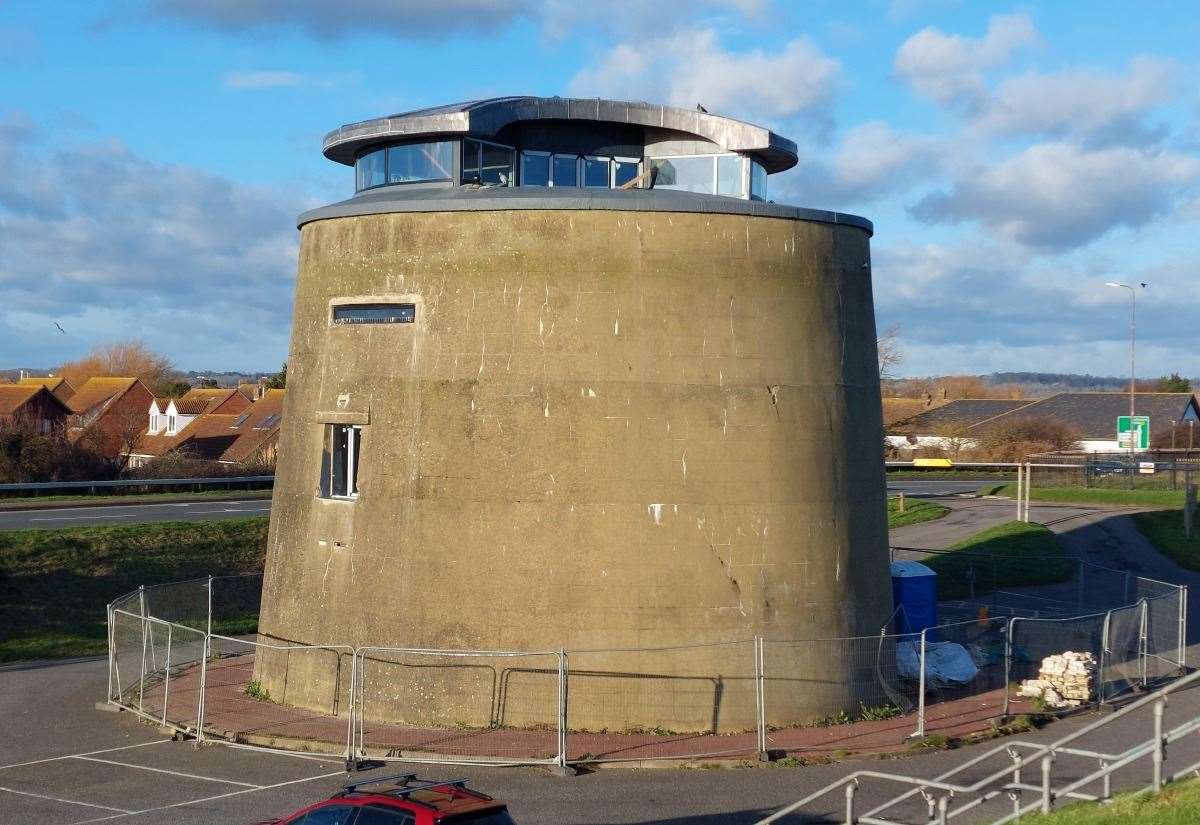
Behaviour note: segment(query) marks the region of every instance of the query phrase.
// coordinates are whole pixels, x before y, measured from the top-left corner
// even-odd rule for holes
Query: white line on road
[[[110,811],[119,812],[114,816],[122,816],[134,813],[133,811],[107,806],[68,799],[9,788],[9,787],[0,786],[0,791],[4,791],[12,793],[61,803],[87,807]],[[113,817],[103,817],[103,819],[115,818]]]
[[[260,785],[187,773],[173,770],[120,762],[87,756],[70,757],[82,761],[94,762],[159,773],[216,783],[230,784],[253,789],[262,788]]]
[[[52,521],[75,520],[106,519],[129,518],[134,518],[138,514],[132,513],[126,513],[122,514],[99,515],[83,516],[38,517],[32,517],[27,520],[31,521]]]
[[[121,813],[73,823],[73,825],[83,825],[90,823],[119,819],[125,816],[149,813],[214,801],[239,795],[251,793],[338,776],[345,776],[345,771],[340,770],[335,772],[327,773],[315,776],[245,789],[212,796],[135,811]]]
[[[58,756],[0,766],[0,771],[20,767],[79,757],[96,755],[168,743],[170,739],[161,739],[153,741],[86,752]]]

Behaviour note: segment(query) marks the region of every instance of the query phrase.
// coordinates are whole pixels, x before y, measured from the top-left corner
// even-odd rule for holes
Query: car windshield
[[[457,816],[440,821],[450,825],[517,825],[506,809],[501,809]]]

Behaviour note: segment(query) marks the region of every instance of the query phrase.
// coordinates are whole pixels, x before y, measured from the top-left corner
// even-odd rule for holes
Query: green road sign
[[[1120,446],[1127,449],[1130,444],[1130,433],[1132,428],[1135,432],[1134,448],[1144,450],[1149,448],[1150,421],[1148,416],[1133,416],[1131,429],[1131,416],[1127,415],[1120,415],[1117,420],[1117,439]]]

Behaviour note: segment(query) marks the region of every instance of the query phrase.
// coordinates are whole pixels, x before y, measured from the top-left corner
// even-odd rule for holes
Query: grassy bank
[[[1200,570],[1200,512],[1197,512],[1191,539],[1184,538],[1183,511],[1181,509],[1136,513],[1132,517],[1139,530],[1158,550],[1181,566],[1191,570]]]
[[[1064,555],[1053,533],[1041,524],[1012,521],[980,532],[952,546],[945,552],[928,557],[922,562],[938,573],[938,594],[940,599],[964,598],[970,594],[969,571],[974,568],[976,596],[989,593],[996,589],[1057,583],[1070,580],[1076,566],[1074,560]]]
[[[143,585],[207,576],[261,571],[264,559],[268,518],[257,517],[206,522],[179,522],[48,530],[0,531],[0,640],[0,661],[103,653],[106,648],[105,605],[116,597]],[[221,630],[246,633],[256,625],[253,617],[243,615],[222,625]]]
[[[1032,501],[1159,507],[1182,507],[1184,492],[1167,490],[1066,487],[1050,487],[1044,488],[1034,487],[1029,494]],[[1016,498],[1016,484],[1009,484],[984,492]]]
[[[1049,815],[1030,815],[1021,821],[1041,825],[1123,825],[1134,822],[1140,825],[1192,825],[1200,821],[1200,780],[1193,779],[1170,785],[1159,794],[1129,793],[1117,795],[1110,804],[1088,803],[1069,804]]]
[[[925,522],[941,518],[950,512],[950,508],[937,503],[921,499],[905,498],[905,507],[902,513],[900,509],[900,499],[896,497],[888,497],[888,527],[892,528]]]

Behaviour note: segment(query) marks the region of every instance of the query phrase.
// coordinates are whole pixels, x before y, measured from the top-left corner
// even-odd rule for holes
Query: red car
[[[438,781],[419,780],[414,773],[375,778],[345,785],[342,790],[330,798],[305,808],[287,817],[263,822],[257,825],[436,825],[516,825],[504,804],[488,796],[465,787],[466,780]]]

